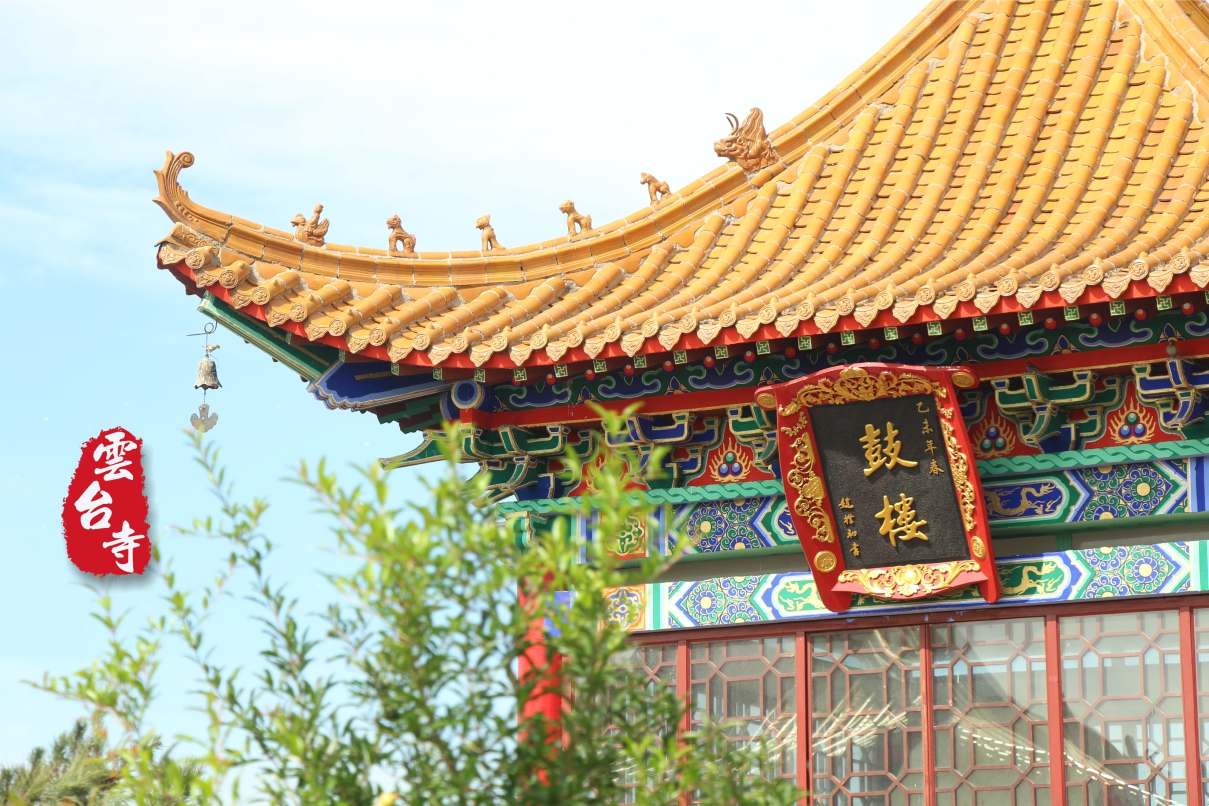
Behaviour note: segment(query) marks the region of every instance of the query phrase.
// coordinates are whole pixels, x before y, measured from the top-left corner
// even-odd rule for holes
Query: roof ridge
[[[714,146],[729,161],[672,195],[650,179],[651,204],[619,221],[525,247],[402,255],[393,250],[321,244],[321,238],[266,227],[195,204],[177,182],[192,154],[169,155],[158,175],[160,205],[178,225],[160,245],[160,264],[271,325],[369,357],[426,365],[504,371],[534,363],[580,362],[671,350],[686,351],[881,327],[894,339],[900,326],[939,333],[942,319],[997,316],[1002,327],[1019,311],[1205,288],[1209,279],[1209,189],[1209,128],[1198,121],[1200,95],[1209,84],[1209,14],[1201,4],[1103,0],[1042,0],[1032,3],[935,0],[881,49],[811,108],[767,134],[759,107]]]

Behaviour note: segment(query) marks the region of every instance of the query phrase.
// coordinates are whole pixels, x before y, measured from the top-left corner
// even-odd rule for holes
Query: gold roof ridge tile
[[[242,306],[260,300],[270,326],[304,319],[307,338],[343,338],[351,350],[388,346],[392,361],[426,349],[433,364],[470,348],[476,366],[504,349],[520,365],[544,348],[550,362],[581,346],[593,358],[611,341],[631,356],[655,335],[665,350],[693,331],[704,345],[729,326],[748,339],[765,323],[787,337],[813,315],[816,328],[868,326],[882,309],[906,323],[923,304],[943,319],[970,298],[984,313],[1019,290],[1020,304],[1033,305],[1051,287],[1071,302],[1099,282],[1115,298],[1141,278],[1158,291],[1209,253],[1209,131],[1199,114],[1209,81],[1209,11],[1176,3],[1021,4],[935,1],[834,89],[767,135],[780,160],[751,174],[725,161],[673,194],[580,236],[488,252],[425,252],[405,259],[371,247],[302,245],[290,233],[196,205],[176,180],[193,155],[169,155],[157,175],[159,204],[184,232],[161,252],[166,265],[178,266],[193,248],[198,282],[245,261],[215,292]],[[211,266],[193,244],[215,243],[218,263]],[[1195,283],[1209,283],[1209,268],[1197,269]]]
[[[985,232],[983,237],[974,236],[961,244],[967,255],[966,261],[948,263],[948,272],[940,275],[944,262],[934,270],[937,274],[934,286],[942,291],[956,284],[956,276],[966,280],[986,254],[993,261],[996,249],[1005,250],[1015,245],[1009,240],[1003,240],[1005,233],[996,234],[1005,217],[1013,195],[1021,184],[1028,159],[1035,152],[1041,132],[1039,115],[1047,115],[1053,104],[1058,85],[1056,81],[1049,81],[1033,94],[1027,111],[1032,120],[1039,121],[1030,131],[1022,127],[1012,140],[1006,161],[999,160],[999,177],[989,198],[984,196],[984,208],[975,225]],[[1069,45],[1082,21],[1082,13],[1078,27],[1068,27],[1071,11],[1084,6],[1069,4],[1059,28],[1068,30],[1065,41],[1059,38],[1058,45],[1065,45],[1063,59],[1051,58],[1046,67],[1046,76],[1051,76],[1055,69],[1063,73],[1068,69],[1071,52]],[[1030,190],[1038,206],[1048,194],[1048,184],[1044,187],[1033,184]],[[1031,225],[1033,213],[1026,216],[1026,225]],[[1021,213],[1014,221],[1025,222],[1025,216]]]

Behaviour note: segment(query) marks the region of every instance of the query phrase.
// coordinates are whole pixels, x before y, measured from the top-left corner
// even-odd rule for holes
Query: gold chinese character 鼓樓
[[[927,535],[917,530],[927,524],[927,520],[916,520],[916,513],[914,507],[914,499],[900,492],[900,500],[892,504],[887,496],[883,496],[884,508],[876,515],[883,520],[878,533],[889,538],[892,546],[897,547],[897,540],[923,539],[928,540]]]
[[[942,474],[945,472],[939,465],[936,459],[932,459],[928,472],[931,475],[937,475]]]
[[[918,462],[901,458],[899,454],[902,448],[901,441],[897,438],[899,433],[892,422],[887,421],[884,442],[881,437],[881,431],[870,424],[865,425],[865,436],[861,437],[860,441],[864,448],[865,457],[869,464],[864,470],[864,475],[869,476],[882,466],[891,469],[900,464],[906,467],[916,467]]]

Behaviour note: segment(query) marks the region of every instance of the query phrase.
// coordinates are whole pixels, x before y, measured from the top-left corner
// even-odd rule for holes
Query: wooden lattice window
[[[1175,610],[1154,612],[1080,616],[1060,619],[1064,735],[1068,806],[1163,806],[1187,803],[1185,743],[1180,654],[1179,616]]]
[[[766,773],[792,778],[797,776],[797,738],[795,664],[795,642],[792,636],[696,643],[691,644],[691,727],[698,727],[707,719],[724,724],[726,734],[737,742],[763,741],[769,743],[777,768]]]
[[[812,717],[812,783],[816,806],[924,806],[924,770],[921,670],[921,631],[918,625],[896,629],[864,630],[811,636]]]
[[[1203,784],[1209,776],[1209,753],[1209,595],[1161,599],[1091,601],[1042,610],[1034,607],[893,615],[879,619],[767,624],[739,624],[692,632],[670,647],[667,634],[635,634],[655,652],[644,662],[652,679],[675,683],[690,713],[680,731],[699,726],[705,718],[729,722],[727,729],[735,742],[767,737],[779,750],[772,773],[792,778],[811,793],[812,806],[1209,806]]]
[[[1049,749],[1044,617],[931,626],[933,712],[937,806],[1050,806]]]
[[[636,645],[629,651],[613,658],[615,662],[628,667],[645,678],[647,691],[654,692],[663,687],[676,688],[678,675],[678,649],[676,644]],[[638,770],[632,765],[617,771],[617,776],[627,789],[621,803],[633,803],[637,799],[632,789],[638,780]],[[666,725],[664,730],[675,731],[677,725]]]

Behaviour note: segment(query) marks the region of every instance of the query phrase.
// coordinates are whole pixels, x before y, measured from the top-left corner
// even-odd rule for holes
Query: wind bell
[[[206,325],[201,333],[187,335],[192,336],[203,335],[206,339],[203,356],[199,363],[197,378],[194,388],[199,388],[203,390],[203,403],[199,405],[198,413],[190,416],[190,422],[193,428],[201,432],[210,431],[217,423],[218,417],[217,413],[211,414],[209,407],[205,401],[207,390],[220,388],[222,384],[218,381],[216,363],[210,354],[215,350],[219,349],[220,345],[216,344],[212,345],[208,344],[208,338],[216,329],[216,323],[212,322]]]

